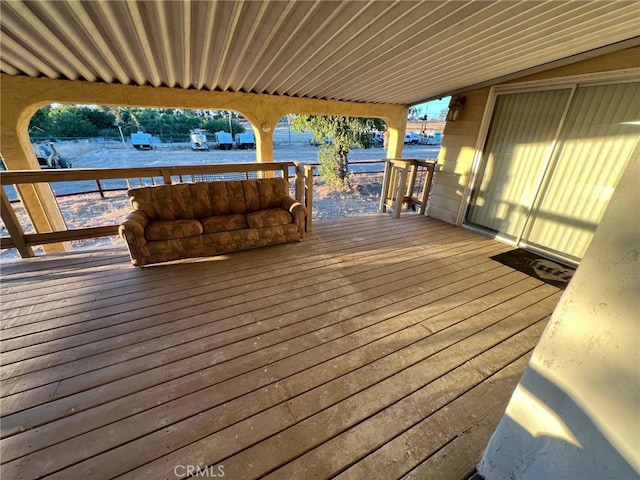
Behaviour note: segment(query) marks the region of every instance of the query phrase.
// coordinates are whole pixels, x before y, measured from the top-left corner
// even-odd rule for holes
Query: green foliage
[[[56,136],[85,137],[96,136],[98,132],[97,128],[87,117],[86,113],[81,108],[74,106],[68,106],[66,105],[59,108],[51,110],[49,114],[50,128],[50,132]]]
[[[205,123],[203,128],[212,133],[222,131],[229,132],[229,123],[228,118],[213,118]],[[241,133],[245,133],[245,128],[239,123],[235,120],[232,119],[232,134]]]
[[[319,169],[319,174],[322,179],[330,185],[337,186],[344,184],[345,179],[340,177],[339,173],[340,169],[338,157],[335,154],[334,145],[327,143],[321,143],[318,153],[318,159],[320,164]]]
[[[47,106],[37,111],[31,119],[29,128],[33,136],[38,137],[88,137],[100,135],[101,130],[109,128],[114,121],[114,116],[106,110],[94,107],[71,105],[60,105],[55,107],[51,106]]]
[[[321,177],[331,183],[346,183],[348,179],[348,154],[356,147],[367,148],[371,146],[372,138],[372,132],[385,130],[386,126],[382,120],[373,118],[350,117],[342,116],[290,115],[289,120],[292,129],[296,131],[310,130],[313,134],[314,140],[322,143],[318,155],[319,161],[321,165],[320,170]]]
[[[51,110],[51,105],[48,105],[35,112],[30,121],[29,129],[31,132],[41,136],[49,128],[48,119],[49,114]]]
[[[37,138],[55,137],[59,138],[70,137],[120,137],[116,125],[121,125],[125,138],[140,129],[161,137],[188,140],[190,131],[195,128],[204,128],[212,133],[222,130],[229,131],[228,113],[223,111],[200,110],[164,109],[126,107],[113,107],[70,105],[49,105],[38,110],[31,119],[29,129],[32,137]],[[233,133],[242,133],[245,129],[236,119],[232,119]]]

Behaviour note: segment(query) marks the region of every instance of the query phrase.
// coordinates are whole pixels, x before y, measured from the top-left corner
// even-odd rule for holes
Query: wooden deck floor
[[[135,269],[122,248],[6,262],[2,264],[1,471],[3,480],[18,478],[96,479],[117,477],[131,479],[185,478],[188,474],[211,477],[290,479],[330,478],[351,479],[464,479],[471,472],[499,418],[558,299],[559,290],[488,259],[508,246],[426,217],[378,215],[320,222],[303,242],[189,262]]]

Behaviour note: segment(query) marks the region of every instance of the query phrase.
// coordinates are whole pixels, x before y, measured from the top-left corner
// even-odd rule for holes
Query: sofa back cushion
[[[129,189],[128,193],[132,207],[145,213],[150,220],[172,220],[193,219],[209,215],[211,211],[208,191],[197,184],[175,184],[173,185],[160,185],[149,187],[141,187]]]
[[[281,207],[283,200],[289,196],[289,188],[288,181],[283,178],[271,178],[267,179],[261,179],[256,181],[259,203],[259,207],[248,211],[264,210],[279,207]]]
[[[289,196],[288,180],[282,178],[267,178],[254,180],[205,182],[140,187],[129,189],[128,193],[132,207],[136,210],[143,211],[151,221],[160,220],[170,220],[197,219],[221,215],[240,214],[273,208],[281,206],[283,200]]]

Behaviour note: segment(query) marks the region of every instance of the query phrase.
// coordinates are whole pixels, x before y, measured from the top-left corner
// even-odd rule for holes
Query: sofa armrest
[[[135,265],[141,265],[145,263],[140,249],[146,245],[147,241],[145,237],[145,228],[150,222],[147,216],[141,211],[136,210],[128,214],[123,222],[119,226],[118,232],[121,238],[126,242],[129,249],[132,262]]]
[[[308,212],[305,206],[290,197],[288,197],[283,200],[282,204],[282,208],[290,212],[293,218],[293,223],[298,227],[298,231],[300,235],[300,239],[304,237],[306,226],[306,217]]]

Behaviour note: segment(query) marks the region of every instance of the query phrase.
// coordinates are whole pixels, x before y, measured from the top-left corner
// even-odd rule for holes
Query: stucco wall
[[[629,164],[611,200],[606,213],[581,264],[559,303],[508,406],[505,414],[490,441],[478,469],[486,480],[593,479],[636,479],[640,473],[640,352],[638,346],[640,339],[639,299],[640,215],[638,209],[640,203],[639,160],[637,155]]]
[[[456,122],[448,122],[445,126],[442,146],[438,159],[440,169],[434,177],[428,215],[449,223],[457,224],[459,212],[463,210],[463,195],[468,182],[479,136],[482,119],[489,96],[490,88],[484,88],[463,93],[467,97],[467,101]],[[514,80],[508,83],[516,83],[586,74],[619,70],[640,66],[640,46],[628,49]]]

